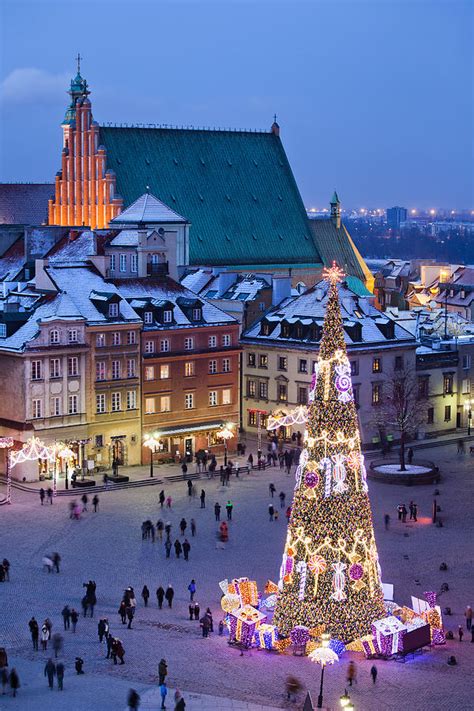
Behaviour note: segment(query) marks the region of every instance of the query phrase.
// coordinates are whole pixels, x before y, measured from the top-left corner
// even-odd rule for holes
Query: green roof
[[[348,287],[352,292],[358,296],[362,297],[366,297],[373,296],[372,292],[368,290],[363,281],[362,281],[357,277],[349,275],[345,279],[346,283]]]
[[[123,197],[125,206],[129,205],[143,194],[148,186],[151,193],[190,222],[190,263],[203,265],[268,264],[319,264],[322,260],[311,232],[305,209],[280,138],[272,132],[161,128],[100,127],[100,142],[107,148],[107,167],[115,171],[117,178],[117,192]]]
[[[317,245],[325,266],[330,266],[333,260],[337,261],[338,266],[342,268],[346,274],[356,276],[365,283],[371,276],[370,272],[354,244],[346,228],[342,222],[339,230],[331,218],[323,218],[321,219],[310,219],[309,221],[314,241]]]

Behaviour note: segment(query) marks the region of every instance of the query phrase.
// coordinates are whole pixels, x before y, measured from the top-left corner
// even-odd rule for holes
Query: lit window
[[[210,391],[209,394],[209,406],[214,407],[212,406],[217,406],[218,402],[217,391]]]
[[[145,380],[149,381],[154,379],[155,375],[155,371],[154,366],[145,366],[144,373]]]
[[[217,360],[209,360],[208,368],[208,372],[211,374],[213,374],[217,373]]]
[[[248,353],[247,360],[248,366],[251,367],[255,367],[256,365],[256,357],[255,353]]]
[[[78,359],[77,357],[68,357],[68,376],[78,376],[79,372]]]
[[[379,405],[381,402],[381,398],[382,388],[381,384],[377,383],[373,383],[372,386],[372,405],[375,406]]]
[[[185,394],[185,409],[193,409],[194,407],[194,393],[189,393]]]
[[[60,359],[58,358],[53,358],[55,359],[50,359],[50,378],[59,378],[61,374],[60,371]]]
[[[231,344],[231,336],[230,334],[226,334],[222,336],[222,345],[225,347],[229,347]]]
[[[106,364],[105,362],[97,361],[96,364],[96,379],[97,381],[101,381],[106,380]]]
[[[171,323],[173,319],[173,312],[170,310],[165,310],[163,313],[163,322],[166,323]]]
[[[146,311],[144,314],[144,323],[147,324],[152,324],[153,322],[153,312],[151,311]]]
[[[255,397],[256,393],[256,381],[254,380],[248,380],[247,383],[247,395],[250,397]]]
[[[40,380],[42,377],[42,362],[39,360],[35,360],[31,361],[31,379],[34,380]]]
[[[127,259],[126,254],[120,254],[119,259],[119,269],[121,273],[126,272],[127,268]]]
[[[136,343],[136,332],[134,331],[128,331],[127,334],[127,344],[130,345],[135,345]]]
[[[217,346],[217,338],[214,334],[213,336],[209,336],[208,341],[208,346],[211,348],[216,348]]]
[[[268,385],[266,381],[260,381],[259,384],[259,397],[263,399],[268,399]]]
[[[74,394],[68,396],[68,414],[77,414],[78,412],[78,396]]]
[[[222,361],[222,370],[225,374],[226,373],[231,371],[231,360],[228,358],[224,358]]]
[[[160,399],[160,412],[170,412],[171,408],[170,401],[170,396],[161,396]]]
[[[303,373],[307,373],[308,371],[308,361],[305,359],[300,359],[299,361],[298,368],[298,372]]]
[[[60,397],[56,396],[51,399],[51,416],[60,416],[61,414],[61,401]]]
[[[154,353],[155,349],[155,345],[154,341],[146,341],[145,344],[145,353]]]
[[[119,304],[117,303],[111,303],[110,302],[108,311],[109,317],[114,318],[118,317],[119,313]]]
[[[268,366],[268,355],[266,354],[260,354],[259,359],[259,367],[262,368],[267,368]]]
[[[117,412],[121,410],[121,393],[119,392],[113,392],[111,396],[111,408],[112,412]]]
[[[279,383],[278,386],[278,397],[279,401],[287,402],[287,387],[286,383]]]
[[[169,365],[161,365],[160,368],[160,379],[167,379],[171,376],[169,374],[170,372]]]
[[[113,332],[112,337],[112,345],[117,346],[121,344],[121,333],[119,332]]]
[[[444,394],[453,394],[453,374],[444,374],[443,377],[443,390]]]
[[[50,332],[50,343],[53,344],[58,344],[59,342],[59,331],[55,329]]]
[[[75,329],[68,331],[68,342],[71,343],[77,343],[78,339],[78,331]]]
[[[168,339],[163,339],[161,340],[160,341],[160,352],[169,352],[170,350],[170,340]]]
[[[121,375],[121,365],[120,361],[115,360],[113,361],[112,362],[112,379],[120,379]]]
[[[380,358],[376,357],[374,357],[372,363],[372,372],[374,373],[378,373],[382,372],[382,363]]]
[[[130,359],[128,360],[127,361],[127,377],[130,378],[136,377],[136,360],[134,359]]]
[[[152,398],[145,398],[145,414],[153,414],[155,411],[155,398],[151,397]]]
[[[127,391],[126,400],[127,406],[127,410],[131,410],[136,409],[137,403],[137,395],[135,390],[131,391]]]
[[[222,392],[222,403],[223,405],[227,405],[231,404],[231,390],[229,389],[223,389]]]
[[[32,416],[35,420],[42,417],[42,401],[39,399],[33,399],[32,402]]]
[[[105,334],[103,333],[100,333],[96,334],[96,347],[104,347],[106,342],[105,339]]]
[[[100,414],[100,413],[104,413],[106,410],[106,398],[105,394],[99,394],[97,395],[96,396],[96,412]]]
[[[185,362],[185,377],[190,377],[194,376],[195,372],[195,364],[192,360],[191,362]]]
[[[193,350],[194,346],[194,338],[190,337],[188,337],[184,339],[184,349],[187,350]]]
[[[285,357],[279,356],[278,362],[278,366],[279,370],[283,370],[286,371],[288,366],[288,361],[287,357]]]

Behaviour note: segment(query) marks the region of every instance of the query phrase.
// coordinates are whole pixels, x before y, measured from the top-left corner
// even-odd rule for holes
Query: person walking
[[[63,663],[59,662],[56,666],[56,674],[58,686],[58,690],[63,690],[63,684],[65,668]]]
[[[194,518],[191,518],[190,523],[192,537],[195,537],[196,533],[196,523]]]
[[[347,673],[347,677],[348,685],[351,687],[356,680],[356,667],[354,662],[350,660],[348,667]]]
[[[107,652],[106,657],[107,659],[111,658],[112,654],[112,648],[114,640],[113,636],[109,631],[106,635],[106,644]]]
[[[172,546],[171,542],[168,538],[165,543],[166,558],[170,558],[170,554]]]
[[[188,586],[188,590],[190,594],[190,599],[191,603],[194,599],[194,596],[196,592],[196,586],[195,579],[192,579],[189,585]]]
[[[44,488],[40,488],[39,494],[40,498],[41,505],[44,505],[45,493],[45,492]]]
[[[200,504],[201,509],[205,508],[205,500],[206,494],[204,489],[201,490],[200,499]]]
[[[48,685],[51,690],[53,690],[54,684],[54,677],[56,674],[56,668],[51,658],[47,662],[44,669],[44,676],[48,678]]]
[[[134,616],[134,607],[130,604],[126,609],[126,613],[128,622],[127,629],[131,629],[132,627],[132,623]]]
[[[281,491],[279,495],[280,503],[280,508],[284,509],[286,496],[285,492]]]
[[[9,676],[9,683],[13,693],[13,697],[16,697],[18,689],[20,688],[20,682],[18,674],[15,668],[12,668],[12,669]]]
[[[370,672],[372,679],[374,685],[376,682],[378,671],[376,666],[374,665],[373,665],[370,670]]]
[[[275,483],[270,483],[269,486],[269,492],[272,499],[274,496],[275,491],[276,493],[276,488],[274,484]]]
[[[51,488],[52,487],[49,487],[46,492],[49,503],[50,503],[51,506],[53,502],[53,492]]]
[[[61,635],[59,633],[55,633],[52,637],[52,646],[54,651],[54,655],[57,660],[58,656],[58,655],[62,648],[63,643],[63,639]]]
[[[190,497],[192,497],[192,490],[193,484],[190,478],[187,483],[188,495]]]
[[[160,709],[166,709],[165,701],[168,692],[167,687],[165,682],[164,682],[159,685],[161,700],[161,705]]]
[[[98,623],[98,631],[99,643],[102,643],[104,636],[106,633],[106,628],[105,619],[101,618]]]
[[[124,663],[124,657],[125,651],[122,643],[121,640],[117,639],[115,641],[115,656],[116,654],[115,663],[116,663],[117,656],[120,660],[120,664],[123,665]]]
[[[130,689],[128,695],[127,700],[128,708],[132,711],[137,711],[139,707],[140,701],[140,697],[138,693],[133,689]]]
[[[4,577],[5,581],[10,581],[9,571],[10,569],[10,563],[8,559],[4,558],[2,562],[2,564],[4,572]]]
[[[285,686],[287,695],[287,700],[290,701],[296,702],[297,698],[297,695],[301,688],[301,684],[299,680],[292,676],[288,676],[286,680]]]
[[[187,528],[187,523],[183,516],[180,522],[179,527],[180,525],[181,535],[184,536],[186,528]]]
[[[186,477],[186,476],[188,469],[187,465],[185,461],[183,461],[181,465],[181,467],[183,478]]]
[[[39,630],[39,626],[35,618],[33,616],[28,624],[29,624],[29,627],[33,645],[33,649],[38,652]]]
[[[191,547],[189,542],[188,539],[185,539],[183,543],[183,552],[184,558],[187,562],[189,559],[189,554]]]
[[[85,492],[81,498],[82,504],[82,512],[87,512],[87,508],[88,498]]]
[[[384,516],[384,522],[385,530],[389,530],[390,520],[390,516],[387,512]]]
[[[205,614],[200,620],[201,630],[202,628],[202,634],[203,638],[207,638],[209,636],[210,624],[209,618],[207,614]]]
[[[59,554],[60,553],[54,552],[51,557],[54,567],[55,571],[58,573],[60,572],[59,565],[61,561],[61,558]]]
[[[148,587],[145,585],[144,584],[141,595],[143,599],[144,603],[145,608],[146,607],[148,606],[148,602],[150,595],[150,593]]]
[[[159,663],[158,668],[159,682],[158,680],[159,685],[165,683],[166,677],[168,673],[167,663],[165,659],[163,658],[162,658]]]
[[[227,520],[232,520],[232,516],[233,506],[232,502],[229,499],[226,505],[227,516]]]
[[[413,517],[415,522],[417,522],[418,507],[416,503],[414,503],[413,506]]]
[[[409,520],[413,520],[414,518],[414,505],[413,501],[410,501],[409,506]]]
[[[164,490],[161,490],[159,496],[160,507],[163,508],[165,500],[165,495]]]
[[[407,515],[408,512],[406,507],[404,503],[402,506],[402,522],[405,523],[406,523],[406,519]]]
[[[63,617],[64,629],[65,631],[69,629],[70,627],[70,623],[71,613],[70,609],[68,605],[65,605],[61,613],[62,617]]]
[[[43,625],[41,629],[41,638],[42,650],[45,651],[47,650],[47,644],[50,637],[50,632],[46,624],[43,624]]]
[[[219,503],[217,501],[214,506],[215,519],[217,522],[220,521],[220,515],[221,507]]]
[[[171,530],[172,527],[171,522],[168,521],[165,526],[164,529],[166,534],[167,540],[170,540],[170,536]]]
[[[182,551],[182,546],[179,540],[177,539],[176,538],[174,545],[176,558],[180,559],[180,555]]]
[[[77,675],[80,675],[84,674],[83,668],[84,662],[84,660],[80,657],[75,657],[75,664],[74,664]]]
[[[71,618],[72,630],[74,634],[76,631],[76,627],[79,617],[79,615],[75,609],[73,608],[71,611]]]
[[[172,604],[174,596],[174,590],[170,583],[167,588],[165,595],[166,600],[167,600],[169,607],[170,608],[172,608]]]
[[[118,613],[120,617],[121,621],[122,624],[126,624],[127,608],[126,601],[122,600],[119,606]]]
[[[164,590],[162,586],[159,586],[156,591],[157,602],[158,604],[159,609],[162,609],[163,602],[164,596],[165,595]]]
[[[269,520],[273,522],[275,510],[272,504],[271,503],[268,507],[269,516]]]
[[[184,699],[181,694],[181,692],[177,689],[176,689],[174,697],[175,703],[174,711],[185,711],[186,704],[185,703]]]
[[[97,494],[93,497],[92,501],[93,507],[94,512],[97,512],[99,504],[99,498]]]
[[[156,527],[157,534],[159,538],[160,542],[162,542],[164,526],[164,525],[163,521],[160,518],[157,522]]]
[[[466,627],[467,631],[471,631],[472,627],[472,620],[473,612],[471,606],[467,606],[464,614],[466,619]]]
[[[462,642],[463,637],[464,633],[463,628],[460,624],[458,627],[458,633],[459,641]]]

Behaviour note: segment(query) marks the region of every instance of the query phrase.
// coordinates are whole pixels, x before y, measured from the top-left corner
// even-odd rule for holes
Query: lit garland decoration
[[[21,450],[12,452],[11,455],[11,467],[26,461],[32,461],[41,459],[53,462],[55,458],[54,447],[49,447],[37,437],[33,436],[24,444]]]
[[[279,415],[273,414],[268,417],[267,430],[275,430],[282,426],[302,425],[306,423],[307,419],[308,409],[305,405],[301,405],[288,413],[283,415]]]
[[[294,497],[278,584],[279,592],[273,621],[281,637],[287,637],[298,624],[311,628],[323,626],[331,637],[345,643],[372,634],[372,622],[385,616],[377,550],[375,542],[365,466],[361,446],[338,295],[338,282],[342,280],[342,273],[335,265],[325,273],[329,283],[326,315],[318,358],[311,385],[304,444],[297,469]]]

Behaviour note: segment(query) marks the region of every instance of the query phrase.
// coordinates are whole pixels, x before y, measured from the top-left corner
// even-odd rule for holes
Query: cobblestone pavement
[[[158,499],[159,487],[102,492],[99,513],[87,512],[79,522],[68,518],[68,499],[57,499],[52,506],[40,506],[37,498],[28,493],[14,491],[14,504],[0,508],[0,557],[7,556],[12,563],[11,582],[0,585],[0,646],[6,646],[21,672],[22,686],[18,700],[0,696],[0,707],[54,711],[67,705],[75,711],[95,708],[106,711],[124,708],[127,689],[133,685],[145,699],[156,691],[158,662],[163,655],[168,660],[170,689],[178,686],[192,703],[192,693],[217,697],[214,708],[228,709],[227,699],[271,707],[285,707],[284,678],[290,673],[298,677],[316,700],[319,688],[319,669],[307,659],[251,651],[242,656],[217,635],[202,639],[198,623],[187,620],[188,582],[195,577],[198,591],[196,597],[203,611],[209,604],[216,623],[220,617],[218,580],[245,575],[257,579],[261,588],[268,578],[276,579],[286,532],[285,516],[270,524],[267,514],[270,481],[290,499],[294,480],[278,469],[272,469],[235,480],[224,490],[216,480],[198,482],[206,491],[206,509],[200,509],[199,498],[189,499],[185,483],[167,485],[165,491],[173,497],[173,510],[160,513]],[[422,455],[438,463],[442,473],[439,501],[444,528],[433,527],[430,520],[434,486],[408,488],[375,482],[369,484],[384,582],[395,584],[395,600],[410,604],[410,597],[449,583],[449,591],[441,595],[441,606],[450,606],[454,616],[445,618],[447,627],[454,630],[464,622],[463,611],[467,604],[473,605],[474,519],[471,513],[474,489],[473,458],[457,455],[455,444],[424,451]],[[404,663],[377,662],[379,673],[375,687],[368,674],[372,663],[355,654],[359,681],[350,691],[356,711],[390,711],[410,705],[412,711],[455,709],[461,711],[473,708],[470,678],[474,671],[474,646],[466,635],[462,644],[456,640]],[[98,602],[95,620],[80,618],[76,635],[66,631],[63,658],[68,669],[63,702],[59,692],[49,692],[42,673],[48,653],[32,651],[26,623],[33,613],[40,622],[48,615],[53,621],[53,631],[62,631],[60,612],[65,603],[80,610],[83,581],[96,579]],[[163,545],[141,540],[140,523],[149,516],[155,521],[160,515],[173,523],[173,538],[177,537],[180,518],[196,518],[197,534],[191,541],[190,561],[166,559]],[[132,630],[121,626],[117,613],[122,590],[132,584],[138,596],[145,582],[153,593],[150,608],[144,609],[140,599]],[[126,665],[113,667],[97,639],[97,617],[108,616],[113,633],[123,639]],[[350,654],[325,673],[324,703],[336,710],[345,687],[345,674]],[[230,497],[235,505],[229,542],[224,549],[218,543],[213,507],[216,500],[223,506]],[[404,525],[396,520],[396,506],[413,498],[419,505],[419,522]],[[173,609],[157,610],[154,592],[159,583],[165,587],[171,582],[176,591]],[[56,550],[63,556],[60,575],[41,571],[41,556]],[[75,655],[84,657],[86,674],[82,678],[72,674]],[[383,529],[383,515],[387,512],[393,517],[389,532]],[[451,668],[446,663],[448,655],[455,654],[459,665]],[[443,560],[449,565],[446,573],[438,570]]]

